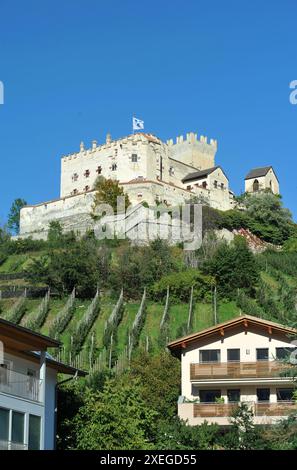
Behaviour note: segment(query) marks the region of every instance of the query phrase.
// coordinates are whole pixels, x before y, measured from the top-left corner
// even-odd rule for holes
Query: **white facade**
[[[174,144],[172,139],[165,143],[152,134],[135,134],[113,141],[108,134],[104,145],[98,145],[94,140],[90,149],[85,149],[84,144],[81,143],[79,152],[62,157],[61,164],[61,186],[59,199],[32,206],[27,206],[21,210],[20,225],[20,237],[46,238],[49,223],[53,220],[58,220],[66,231],[73,230],[82,233],[93,227],[93,221],[90,216],[94,197],[94,183],[99,175],[117,180],[129,196],[132,205],[145,202],[150,205],[154,205],[158,202],[164,203],[171,206],[183,204],[194,196],[201,196],[213,207],[224,210],[231,209],[233,202],[233,197],[229,190],[227,177],[220,175],[224,182],[223,186],[217,188],[211,183],[208,188],[204,188],[200,185],[194,185],[191,190],[182,182],[183,178],[197,170],[203,170],[214,166],[217,147],[217,141],[202,136],[198,139],[196,134],[188,133],[185,139],[180,135]]]
[[[255,173],[253,177],[253,170],[251,172],[245,179],[245,192],[250,193],[255,193],[261,191],[269,190],[276,195],[280,193],[279,183],[276,175],[272,167],[267,167],[263,172],[259,172],[259,175],[257,175],[257,169],[254,169]]]
[[[8,447],[24,449],[30,448],[29,441],[29,435],[30,427],[35,426],[30,423],[31,416],[38,418],[40,429],[39,448],[49,450],[54,449],[55,419],[55,387],[57,380],[57,373],[54,369],[47,368],[45,380],[41,378],[41,374],[40,367],[34,362],[9,354],[5,354],[4,360],[8,368],[0,372],[0,415],[5,410],[9,410]],[[19,434],[20,429],[14,429],[13,415],[16,413],[23,416],[24,425],[23,442],[15,442],[14,435]],[[0,447],[5,448],[6,444],[6,439],[0,439]],[[43,387],[45,387],[45,400],[42,395]],[[27,375],[34,373],[33,377]]]
[[[229,425],[229,416],[238,401],[248,403],[254,411],[254,419],[256,423],[272,422],[290,411],[296,409],[294,404],[289,397],[294,386],[291,378],[279,376],[282,365],[277,359],[285,350],[292,347],[291,340],[288,335],[292,331],[271,322],[266,322],[250,316],[244,316],[206,330],[202,332],[168,344],[173,353],[180,346],[181,370],[181,396],[178,403],[178,413],[181,419],[187,420],[190,425],[200,424],[205,420],[224,425]]]
[[[33,332],[0,319],[0,343],[1,347],[0,368],[0,450],[53,450],[55,446],[56,389],[58,372],[74,375],[76,373],[75,369],[55,361],[48,356],[46,352],[47,347],[59,347],[59,342]],[[77,371],[80,375],[85,374],[81,371]]]

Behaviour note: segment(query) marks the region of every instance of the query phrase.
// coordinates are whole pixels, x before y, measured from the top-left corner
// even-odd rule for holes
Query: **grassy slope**
[[[126,303],[122,320],[118,328],[117,333],[117,341],[118,339],[117,349],[118,353],[124,350],[127,344],[128,337],[128,333],[131,328],[139,307],[140,301],[138,303],[132,302]]]
[[[150,344],[154,350],[158,348],[158,341],[160,330],[159,326],[165,305],[148,301],[145,322],[140,337],[140,344],[144,344],[148,335]],[[128,334],[140,304],[140,300],[126,303],[122,320],[118,328],[118,340],[117,349],[119,354],[126,347]],[[183,326],[187,324],[188,314],[188,304],[175,304],[170,306],[169,317],[169,340],[173,340],[179,336]],[[101,309],[98,317],[92,329],[96,334],[96,346],[101,350],[105,322],[109,316],[115,304],[115,300],[106,295],[101,300]],[[192,331],[197,331],[213,325],[213,312],[211,304],[196,303],[194,307],[192,327]],[[40,252],[21,255],[11,255],[0,267],[0,273],[15,272],[20,272],[24,270],[32,258],[41,256]],[[72,320],[63,334],[61,339],[67,347],[70,343],[70,337],[91,301],[82,301],[78,299],[76,305],[76,309]],[[218,322],[222,322],[239,315],[240,311],[234,302],[219,303],[217,312]],[[51,299],[49,312],[46,321],[41,330],[42,334],[48,334],[50,324],[66,303],[66,299]],[[277,293],[281,283],[270,273],[263,271],[261,276],[271,293],[272,298],[277,299]],[[28,299],[26,304],[27,310],[21,323],[22,325],[33,314],[42,299]],[[1,317],[4,318],[16,299],[0,300]],[[25,285],[25,280],[17,280],[13,281],[0,281],[0,288],[8,284]],[[297,279],[286,275],[285,278],[290,286],[297,287]]]

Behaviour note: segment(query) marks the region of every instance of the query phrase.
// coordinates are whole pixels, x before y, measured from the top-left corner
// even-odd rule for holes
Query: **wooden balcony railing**
[[[216,363],[203,363],[205,364],[195,363],[190,365],[190,380],[219,379],[227,378],[225,379],[240,378],[267,378],[279,376],[283,372],[291,366],[274,361],[259,361],[257,362],[238,362]]]
[[[293,402],[285,401],[284,402],[272,403],[257,403],[249,402],[248,404],[253,412],[255,416],[287,416],[294,411],[297,412],[297,404]],[[239,404],[236,403],[223,404],[219,403],[202,403],[196,404],[195,402],[193,413],[194,417],[208,418],[213,417],[229,417]]]
[[[272,403],[255,403],[255,410],[254,412],[256,416],[286,416],[293,412],[293,411],[297,412],[297,405],[295,402],[287,401],[282,401],[284,402]]]
[[[237,406],[237,404],[231,404],[211,403],[201,403],[197,404],[194,404],[194,417],[200,417],[204,418],[211,417],[226,417],[231,416],[231,415],[233,411]]]

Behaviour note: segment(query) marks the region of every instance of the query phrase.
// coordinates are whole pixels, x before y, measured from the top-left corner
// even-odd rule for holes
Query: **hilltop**
[[[77,238],[74,233],[64,234],[58,222],[52,222],[47,241],[26,239],[11,240],[3,230],[1,234],[0,264],[1,316],[17,323],[60,338],[65,346],[59,357],[67,362],[79,361],[85,368],[95,364],[97,368],[118,364],[122,369],[133,352],[143,348],[153,355],[164,348],[167,342],[187,333],[205,328],[238,315],[242,312],[286,323],[294,321],[297,286],[297,258],[295,228],[287,210],[282,207],[280,198],[271,194],[263,194],[262,198],[248,197],[245,211],[233,210],[222,212],[205,206],[203,212],[205,237],[201,248],[195,252],[184,251],[182,245],[170,247],[165,241],[157,239],[145,247],[133,247],[128,240],[96,240],[91,232],[82,238]],[[233,241],[228,244],[217,236],[223,228],[233,234]],[[256,241],[260,249],[249,249]]]

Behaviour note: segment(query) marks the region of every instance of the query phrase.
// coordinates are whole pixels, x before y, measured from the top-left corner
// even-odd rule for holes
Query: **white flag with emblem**
[[[136,118],[137,117],[133,117],[133,131],[135,130],[139,130],[144,129],[144,121],[141,120]]]

